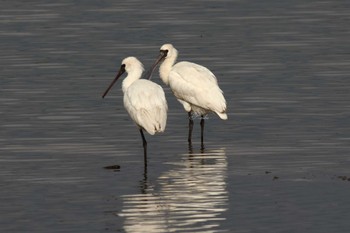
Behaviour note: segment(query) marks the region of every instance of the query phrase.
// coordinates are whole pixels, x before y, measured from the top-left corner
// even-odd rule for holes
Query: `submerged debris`
[[[103,168],[110,170],[119,171],[120,169],[120,165],[109,165],[111,166],[106,166]]]
[[[350,177],[344,176],[339,176],[336,178],[346,181],[350,181]]]

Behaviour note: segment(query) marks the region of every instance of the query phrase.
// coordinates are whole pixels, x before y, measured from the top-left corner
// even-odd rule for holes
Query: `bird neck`
[[[142,70],[136,70],[129,72],[127,76],[123,81],[122,83],[122,87],[123,93],[125,93],[132,83],[139,79],[140,79],[140,78],[142,74]]]
[[[169,85],[169,75],[171,70],[173,66],[176,61],[178,54],[177,50],[174,48],[172,51],[172,55],[164,60],[159,69],[160,78],[161,78],[163,82],[167,85]]]

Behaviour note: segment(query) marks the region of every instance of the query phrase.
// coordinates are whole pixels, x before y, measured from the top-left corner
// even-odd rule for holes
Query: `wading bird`
[[[147,142],[144,135],[143,130],[147,131],[151,135],[164,131],[166,126],[167,114],[168,107],[164,92],[161,86],[149,80],[144,79],[140,79],[144,69],[142,64],[136,57],[127,57],[122,62],[122,64],[115,78],[102,96],[103,99],[121,75],[126,71],[128,75],[122,82],[122,90],[124,94],[123,103],[124,101],[124,106],[130,116],[139,128],[143,143],[145,164],[147,162]]]
[[[226,101],[223,95],[223,91],[219,87],[215,75],[205,67],[191,62],[183,61],[175,64],[178,55],[178,51],[170,44],[164,44],[160,49],[160,55],[147,74],[150,77],[158,64],[162,62],[159,69],[160,77],[164,83],[170,87],[174,95],[183,106],[188,113],[189,121],[189,126],[188,141],[191,147],[193,124],[193,116],[201,116],[200,126],[201,124],[201,144],[203,150],[204,148],[203,138],[204,122],[204,116],[211,112],[216,113],[221,119],[225,120],[228,118],[226,112]]]

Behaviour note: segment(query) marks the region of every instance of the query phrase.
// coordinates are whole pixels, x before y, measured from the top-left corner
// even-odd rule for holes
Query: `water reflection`
[[[210,150],[199,153],[193,153],[183,154],[181,162],[174,164],[175,168],[160,175],[155,184],[150,184],[147,179],[147,167],[145,166],[144,180],[142,182],[140,194],[123,195],[123,209],[119,215],[125,219],[124,228],[126,232],[181,232],[185,231],[192,232],[218,232],[224,230],[220,226],[221,221],[225,220],[221,215],[227,208],[228,196],[226,188],[227,166],[227,159],[225,149]]]

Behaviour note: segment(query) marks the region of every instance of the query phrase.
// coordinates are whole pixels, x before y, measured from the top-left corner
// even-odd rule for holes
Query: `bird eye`
[[[168,50],[160,50],[160,53],[164,55],[165,56],[167,56],[168,52]]]
[[[123,64],[122,64],[120,68],[121,71],[124,72],[125,72],[125,66],[127,65]]]

